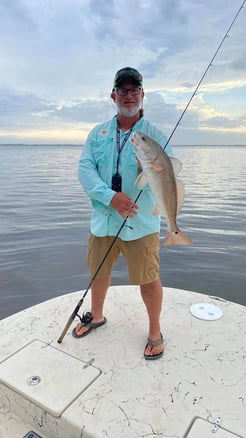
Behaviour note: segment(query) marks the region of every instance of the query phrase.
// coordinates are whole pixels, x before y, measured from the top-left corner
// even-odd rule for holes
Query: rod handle
[[[83,302],[83,299],[81,299],[78,303],[76,307],[71,315],[68,320],[66,325],[65,326],[60,336],[57,341],[58,343],[62,343],[62,341],[67,332],[71,325],[81,306]]]

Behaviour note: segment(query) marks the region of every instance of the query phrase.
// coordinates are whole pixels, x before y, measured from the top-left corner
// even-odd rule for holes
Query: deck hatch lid
[[[68,406],[88,388],[100,374],[100,370],[93,366],[88,366],[85,362],[58,349],[49,344],[45,344],[39,340],[34,340],[9,357],[0,364],[0,382],[9,388],[56,417],[61,416]],[[29,384],[32,381],[38,384]]]
[[[224,429],[221,425],[221,419],[217,418],[214,422],[210,422],[201,418],[196,418],[193,422],[191,427],[188,432],[185,436],[184,438],[238,438],[242,438],[241,436],[230,431]]]

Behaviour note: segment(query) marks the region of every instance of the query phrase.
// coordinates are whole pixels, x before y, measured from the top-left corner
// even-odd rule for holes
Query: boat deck
[[[111,286],[104,306],[107,323],[82,339],[72,337],[71,332],[77,320],[73,323],[60,345],[57,340],[83,292],[79,291],[50,300],[6,318],[0,322],[1,338],[0,367],[0,438],[36,437],[28,432],[32,431],[42,438],[135,438],[139,437],[206,438],[246,438],[246,307],[198,293],[164,287],[164,304],[162,314],[162,331],[165,343],[165,353],[161,359],[154,361],[144,361],[143,353],[147,338],[148,319],[137,286]],[[196,303],[214,304],[224,313],[218,320],[204,320],[193,316],[189,308]],[[40,383],[28,386],[26,381],[32,376],[41,378]],[[88,309],[87,298],[80,312]]]

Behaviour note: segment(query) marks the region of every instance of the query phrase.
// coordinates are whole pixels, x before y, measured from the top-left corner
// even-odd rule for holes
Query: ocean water
[[[77,166],[82,147],[78,146],[1,145],[0,150],[0,319],[22,309],[59,295],[87,288],[89,279],[86,263],[86,253],[91,206],[77,179]],[[183,162],[180,178],[185,184],[186,189],[185,202],[177,221],[179,226],[194,242],[194,246],[184,247],[161,248],[160,254],[161,278],[164,286],[196,291],[215,296],[246,305],[246,147],[233,146],[229,147],[183,147],[174,147],[175,156]],[[121,256],[113,274],[112,284],[129,284],[127,268],[124,260]],[[163,218],[161,234],[163,240],[166,230],[165,220]]]

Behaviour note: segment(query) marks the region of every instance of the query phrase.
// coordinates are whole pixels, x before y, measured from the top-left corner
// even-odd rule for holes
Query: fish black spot
[[[178,233],[179,235],[178,231],[175,231],[176,236]]]

